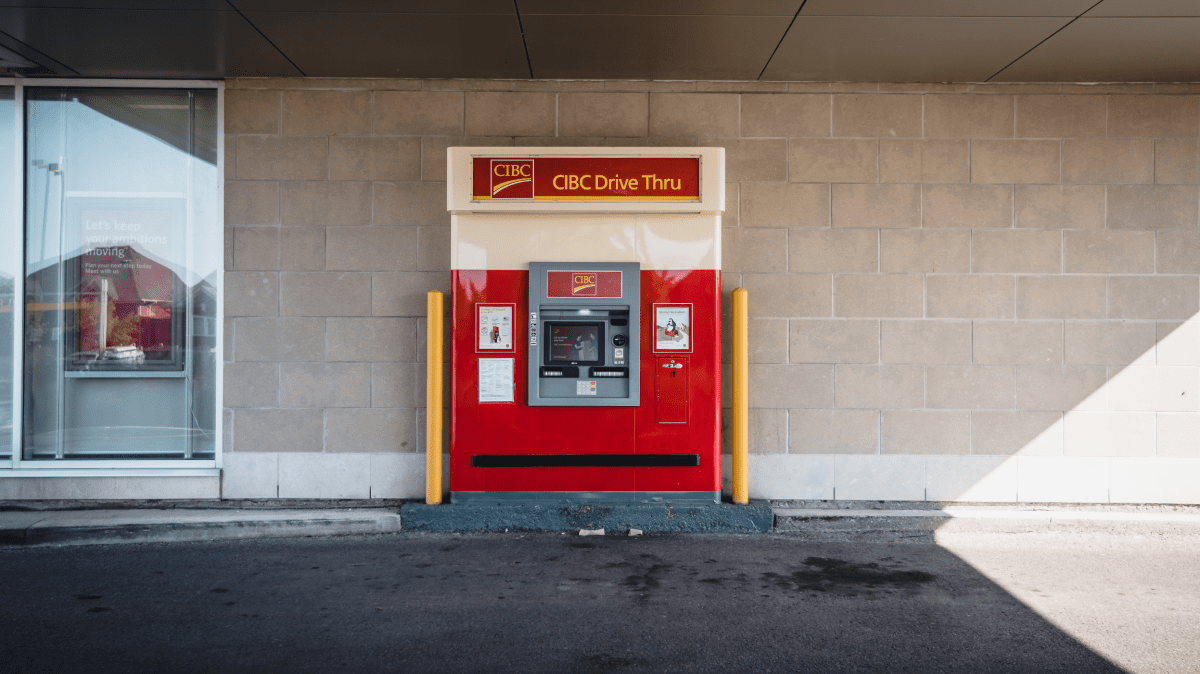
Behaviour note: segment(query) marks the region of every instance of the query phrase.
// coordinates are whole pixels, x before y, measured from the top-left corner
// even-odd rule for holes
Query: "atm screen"
[[[548,339],[547,344],[547,363],[584,364],[596,365],[603,364],[603,347],[604,327],[602,323],[561,323],[547,322]]]

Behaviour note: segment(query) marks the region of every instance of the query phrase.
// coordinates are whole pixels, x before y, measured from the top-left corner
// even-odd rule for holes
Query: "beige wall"
[[[744,285],[751,293],[751,430],[755,495],[776,498],[1199,501],[1200,446],[1200,87],[1172,85],[842,85],[705,83],[240,79],[228,81],[226,104],[226,496],[414,496],[420,493],[425,290],[448,287],[445,148],[452,145],[665,145],[726,147],[728,182],[723,251],[725,290]]]

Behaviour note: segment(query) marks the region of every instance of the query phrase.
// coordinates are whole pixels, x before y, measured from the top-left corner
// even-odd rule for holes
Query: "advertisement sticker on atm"
[[[692,352],[691,338],[692,330],[691,305],[669,305],[655,304],[653,308],[654,322],[654,351],[687,352]]]
[[[515,304],[491,305],[477,304],[477,311],[477,352],[492,351],[514,351],[514,316]]]

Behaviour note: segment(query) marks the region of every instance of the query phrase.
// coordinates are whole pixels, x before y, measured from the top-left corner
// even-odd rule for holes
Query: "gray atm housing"
[[[528,406],[567,406],[588,407],[639,406],[640,372],[640,263],[555,262],[531,262],[529,268],[529,304],[530,338],[528,346]],[[622,274],[621,297],[548,297],[547,276],[548,271],[582,272],[618,271]],[[594,325],[599,326],[599,347],[589,360],[571,362],[550,360],[551,331],[557,328],[560,332],[578,326],[582,330]],[[625,356],[623,362],[614,360],[614,349],[623,349]],[[595,394],[580,393],[582,381],[584,390],[590,390],[590,382],[595,382]]]

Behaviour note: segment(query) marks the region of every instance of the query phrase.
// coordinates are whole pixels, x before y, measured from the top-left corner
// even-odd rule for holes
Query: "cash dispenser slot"
[[[622,367],[592,367],[590,370],[590,377],[625,378],[629,376],[628,368]]]
[[[579,368],[574,366],[560,367],[544,366],[540,368],[540,377],[565,378],[579,378]]]

